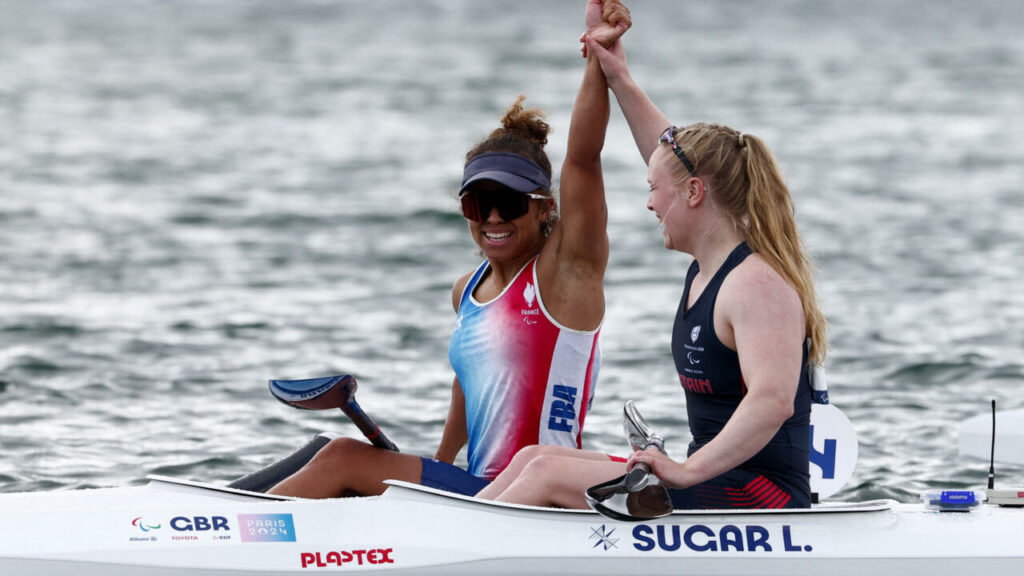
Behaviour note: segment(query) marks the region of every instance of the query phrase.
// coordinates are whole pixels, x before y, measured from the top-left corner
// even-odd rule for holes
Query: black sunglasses
[[[529,211],[529,203],[531,199],[545,199],[549,196],[531,193],[523,193],[510,190],[488,191],[478,190],[470,190],[460,197],[464,218],[478,222],[485,222],[495,207],[503,221],[511,221],[523,216]]]

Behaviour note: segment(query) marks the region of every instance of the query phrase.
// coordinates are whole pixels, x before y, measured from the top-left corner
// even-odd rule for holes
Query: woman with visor
[[[692,440],[685,460],[677,461],[654,449],[633,453],[626,464],[611,461],[603,454],[534,445],[521,451],[505,471],[477,496],[532,505],[585,508],[585,489],[624,474],[629,467],[642,462],[667,485],[674,509],[744,508],[798,508],[810,506],[809,465],[810,388],[808,382],[808,361],[822,362],[826,350],[825,321],[818,307],[810,266],[795,225],[790,195],[769,149],[760,139],[717,124],[695,124],[678,129],[670,123],[629,75],[621,40],[606,48],[585,38],[584,55],[597,56],[647,166],[650,191],[647,206],[661,222],[665,247],[692,255],[672,333],[672,354],[684,395]]]
[[[455,372],[451,403],[440,445],[432,459],[388,451],[348,437],[332,440],[306,466],[271,489],[271,493],[312,498],[380,494],[386,489],[384,479],[399,479],[472,496],[500,473],[520,448],[539,443],[579,450],[582,428],[600,365],[597,340],[604,313],[603,277],[608,257],[607,216],[600,159],[609,115],[608,88],[596,58],[589,57],[572,115],[566,155],[561,172],[560,215],[551,191],[552,169],[544,149],[550,129],[538,110],[522,108],[522,96],[503,117],[502,125],[468,153],[459,198],[472,236],[486,260],[455,283],[451,299],[457,315],[448,355]],[[618,1],[589,0],[586,12],[587,33],[609,45],[630,26],[629,15]],[[468,471],[451,465],[462,447],[468,443]]]

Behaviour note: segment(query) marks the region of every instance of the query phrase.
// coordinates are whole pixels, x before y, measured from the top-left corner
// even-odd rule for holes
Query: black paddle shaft
[[[396,452],[400,452],[397,447],[380,429],[376,424],[362,409],[353,397],[348,402],[340,407],[341,411],[349,418],[372,444],[380,448]]]

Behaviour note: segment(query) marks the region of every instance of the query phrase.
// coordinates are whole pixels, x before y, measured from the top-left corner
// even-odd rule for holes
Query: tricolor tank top
[[[476,270],[464,289],[449,349],[449,360],[458,378],[465,398],[468,438],[468,467],[471,474],[492,479],[505,468],[518,450],[528,445],[541,444],[580,447],[582,426],[591,401],[600,363],[598,343],[599,330],[579,331],[559,325],[545,309],[537,281],[535,257],[518,274],[499,296],[486,303],[479,303],[472,294],[490,269],[486,261]]]

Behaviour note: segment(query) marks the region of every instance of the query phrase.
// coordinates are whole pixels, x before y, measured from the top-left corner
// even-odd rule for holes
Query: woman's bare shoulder
[[[728,275],[723,283],[719,298],[724,303],[743,309],[753,308],[757,309],[776,308],[778,312],[797,311],[802,312],[802,306],[796,289],[786,281],[784,277],[761,257],[755,253],[749,256]]]
[[[469,272],[457,279],[453,286],[451,297],[452,301],[453,309],[458,312],[462,295],[469,281],[472,277],[475,271],[476,270]]]

